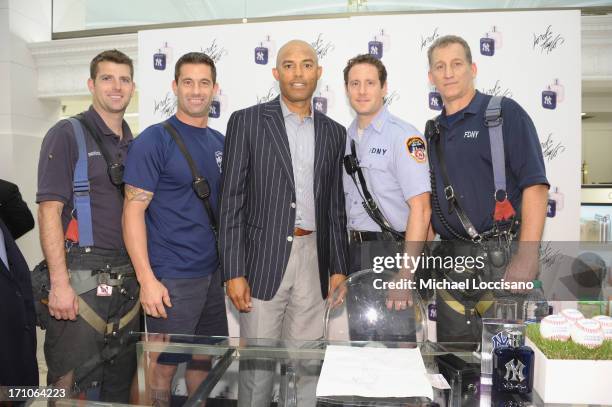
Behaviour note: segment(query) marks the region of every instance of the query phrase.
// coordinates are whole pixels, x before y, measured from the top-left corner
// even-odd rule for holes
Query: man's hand
[[[539,250],[531,248],[528,250],[519,250],[512,258],[505,272],[504,279],[507,282],[532,282],[536,277],[539,270]],[[527,290],[510,290],[515,293],[523,293]],[[531,243],[535,248],[535,244]]]
[[[226,284],[226,291],[228,296],[231,300],[235,307],[241,312],[250,312],[252,308],[252,305],[250,292],[250,288],[247,281],[245,277],[239,277],[228,280]]]
[[[388,310],[396,309],[396,311],[405,310],[413,305],[412,289],[408,288],[397,288],[395,289],[390,289],[387,296],[386,305]],[[394,280],[394,282],[399,283],[403,281],[412,281],[413,277],[411,272],[404,269],[399,271]]]
[[[346,295],[347,289],[345,284],[343,284],[347,277],[342,274],[332,274],[330,278],[329,289],[327,300],[330,304],[330,307],[333,308],[343,303]]]
[[[68,281],[61,283],[56,283],[51,285],[51,289],[49,293],[49,300],[48,307],[50,315],[58,320],[76,320],[78,313],[78,297]]]
[[[140,293],[140,301],[146,314],[155,318],[167,318],[167,314],[165,309],[164,304],[168,307],[172,307],[172,306],[168,290],[157,278],[152,277],[140,283],[141,284]]]

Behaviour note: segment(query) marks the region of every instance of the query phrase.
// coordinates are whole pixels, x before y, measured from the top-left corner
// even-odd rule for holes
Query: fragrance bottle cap
[[[509,346],[516,348],[516,347],[520,347],[522,344],[522,333],[519,331],[512,331],[507,334],[508,342]]]
[[[542,287],[542,283],[541,281],[536,279],[537,280],[533,280],[533,287],[536,289],[541,289]]]

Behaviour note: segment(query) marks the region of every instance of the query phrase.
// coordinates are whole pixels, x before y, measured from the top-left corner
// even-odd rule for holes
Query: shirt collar
[[[479,111],[481,106],[485,99],[486,95],[476,90],[475,94],[471,101],[465,108],[461,110],[462,114],[460,116],[457,120],[458,121],[462,120],[466,114],[476,115]],[[442,123],[448,128],[448,124],[446,120],[447,115],[444,109],[441,115]]]
[[[84,114],[88,120],[92,121],[101,133],[106,136],[111,136],[118,137],[106,124],[99,114],[93,107],[91,104],[89,108]],[[133,136],[127,123],[124,119],[122,122],[122,128],[123,134],[122,141],[127,142],[132,140]]]
[[[383,106],[367,127],[363,130],[365,131],[371,128],[378,133],[381,133],[389,115],[387,108],[383,104]],[[357,135],[358,125],[358,118],[355,118],[351,124],[348,129],[349,134],[353,137]]]
[[[291,111],[289,109],[283,100],[282,96],[280,97],[279,97],[283,118],[286,119],[292,116],[299,120],[299,116],[298,114]],[[311,104],[311,109],[310,115],[304,117],[305,120],[307,118],[314,119],[314,108],[312,105],[312,101]]]

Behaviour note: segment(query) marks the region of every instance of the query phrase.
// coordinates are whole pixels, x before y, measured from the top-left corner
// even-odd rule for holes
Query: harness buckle
[[[449,201],[455,198],[454,190],[452,186],[453,185],[449,185],[444,188],[444,192],[446,200]]]

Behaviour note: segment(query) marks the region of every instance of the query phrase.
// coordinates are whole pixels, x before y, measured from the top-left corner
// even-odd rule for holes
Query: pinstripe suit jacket
[[[291,248],[296,212],[292,205],[296,200],[294,180],[289,144],[279,98],[272,101],[234,112],[229,119],[225,142],[220,206],[219,239],[220,259],[224,280],[245,276],[251,289],[251,296],[261,300],[270,300],[278,290],[287,265]],[[342,160],[344,152],[346,135],[345,128],[316,110],[314,116],[315,139],[314,189],[318,261],[322,297],[327,298],[329,275],[337,273],[348,274],[348,245],[345,208],[342,180]]]

